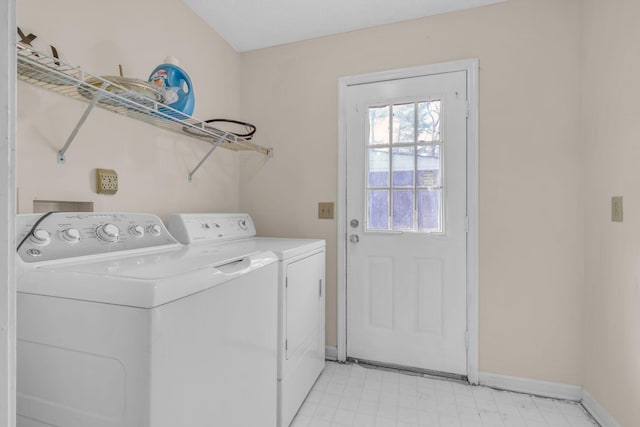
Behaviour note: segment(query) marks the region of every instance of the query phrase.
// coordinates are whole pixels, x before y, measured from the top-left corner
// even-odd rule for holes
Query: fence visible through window
[[[443,214],[443,161],[444,142],[441,136],[441,112],[442,102],[439,98],[405,103],[370,106],[368,110],[369,125],[368,129],[366,173],[367,231],[394,231],[436,233],[444,233]]]

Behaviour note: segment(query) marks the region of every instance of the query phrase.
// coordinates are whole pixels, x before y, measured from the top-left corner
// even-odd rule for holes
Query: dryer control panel
[[[201,214],[173,214],[169,216],[168,226],[171,234],[181,243],[186,244],[213,243],[255,237],[256,233],[254,224],[249,214],[203,213]]]
[[[48,214],[30,214],[16,216],[18,254],[22,260],[28,263],[57,260],[103,254],[112,254],[118,251],[145,249],[170,245],[179,246],[175,239],[170,235],[159,218],[151,214],[121,213],[78,213],[59,212]]]

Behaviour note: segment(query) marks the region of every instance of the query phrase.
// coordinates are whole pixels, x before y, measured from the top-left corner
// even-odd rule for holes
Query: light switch
[[[611,214],[613,222],[623,222],[623,196],[616,196],[612,197],[611,208],[612,213]]]
[[[322,202],[318,203],[318,218],[321,219],[333,219],[334,217],[334,203],[332,202]]]

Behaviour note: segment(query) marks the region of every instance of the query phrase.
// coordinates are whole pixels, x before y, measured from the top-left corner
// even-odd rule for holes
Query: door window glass
[[[443,163],[442,154],[445,144],[441,136],[441,111],[442,103],[439,98],[406,103],[370,106],[368,111],[369,125],[368,149],[366,198],[367,202],[367,231],[402,231],[432,233],[440,233],[444,232],[443,215]]]

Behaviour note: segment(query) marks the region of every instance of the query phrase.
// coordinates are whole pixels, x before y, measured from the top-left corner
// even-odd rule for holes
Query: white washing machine
[[[168,230],[179,241],[192,247],[223,247],[230,244],[243,246],[245,251],[271,251],[277,256],[279,273],[278,358],[278,427],[288,427],[325,365],[325,241],[312,239],[271,238],[257,237],[254,223],[248,214],[211,214],[175,214],[169,216]]]
[[[230,246],[216,249],[184,247],[171,237],[159,219],[153,215],[121,213],[54,213],[40,221],[41,215],[19,215],[17,219],[19,240],[25,239],[19,249],[17,323],[17,411],[19,427],[120,427],[275,426],[277,393],[277,262],[273,253]]]

